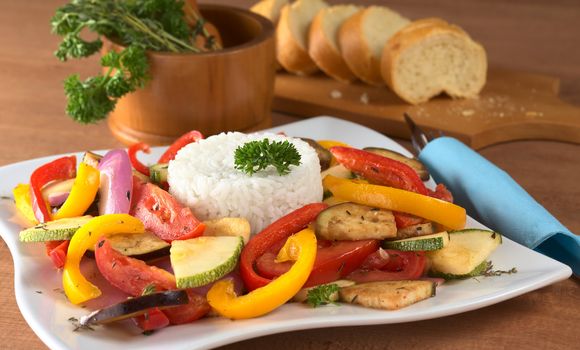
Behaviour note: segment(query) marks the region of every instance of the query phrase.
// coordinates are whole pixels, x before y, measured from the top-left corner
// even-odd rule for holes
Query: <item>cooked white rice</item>
[[[321,181],[319,161],[315,150],[302,140],[273,134],[245,134],[237,132],[229,132],[213,136],[188,145],[180,150],[175,159],[168,164],[168,181],[171,193],[182,203],[190,207],[196,216],[202,220],[226,217],[243,217],[249,220],[253,233],[258,232],[280,217],[306,204],[321,201],[323,192]],[[237,147],[251,141],[265,139],[272,141],[287,140],[294,144],[301,156],[301,165],[290,167],[291,173],[280,177],[273,166],[250,176],[234,168],[234,153]]]

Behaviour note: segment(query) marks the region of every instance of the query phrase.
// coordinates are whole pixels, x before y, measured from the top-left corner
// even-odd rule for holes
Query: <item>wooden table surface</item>
[[[51,154],[122,146],[110,134],[105,123],[89,126],[75,124],[65,116],[62,80],[73,71],[83,75],[98,72],[96,58],[62,64],[52,56],[58,39],[50,34],[49,20],[60,1],[37,0],[19,1],[2,0],[0,17],[0,165]],[[578,279],[572,278],[516,298],[483,309],[434,320],[392,325],[320,329],[273,335],[232,344],[223,349],[373,349],[393,348],[468,349],[527,349],[565,349],[578,348],[576,328],[580,321],[580,292]],[[462,26],[487,48],[490,65],[530,71],[558,76],[562,82],[562,98],[580,106],[580,29],[577,22],[580,17],[580,6],[576,0],[530,1],[509,1],[393,0],[387,4],[409,17],[440,16]],[[483,149],[481,154],[505,170],[565,225],[574,232],[580,232],[580,188],[578,181],[580,170],[580,145],[535,140],[501,144]],[[41,349],[45,347],[23,320],[15,302],[13,284],[13,267],[10,253],[2,240],[0,249],[0,349]],[[290,116],[274,114],[274,125],[296,120]],[[252,2],[239,0],[230,2],[247,8]],[[408,147],[409,141],[399,140]]]

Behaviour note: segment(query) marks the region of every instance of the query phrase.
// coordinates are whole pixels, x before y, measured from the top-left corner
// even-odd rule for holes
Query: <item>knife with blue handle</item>
[[[411,130],[412,143],[421,160],[429,170],[435,181],[444,183],[452,192],[456,203],[464,207],[470,214],[490,228],[521,244],[570,266],[576,276],[580,276],[580,236],[574,234],[563,225],[534,199],[506,173],[458,140],[450,137],[433,138],[421,130],[407,114],[405,119]]]

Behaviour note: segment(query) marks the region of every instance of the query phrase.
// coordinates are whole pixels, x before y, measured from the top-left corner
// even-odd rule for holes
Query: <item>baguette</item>
[[[282,7],[288,4],[288,0],[262,0],[251,7],[250,10],[255,13],[259,14],[268,19],[273,23],[276,24],[278,21]]]
[[[282,10],[276,31],[277,37],[276,45],[278,62],[288,71],[296,74],[303,75],[311,74],[319,69],[316,64],[310,57],[308,53],[308,34],[311,22],[318,11],[329,6],[322,0],[298,0],[292,4],[285,5]]]
[[[410,24],[392,37],[384,47],[381,64],[381,74],[387,85],[402,99],[412,104],[422,103],[443,92],[455,98],[469,98],[476,97],[486,83],[487,60],[484,48],[478,43],[472,40],[465,31],[442,20],[429,19]]]
[[[348,83],[356,79],[356,77],[347,65],[341,54],[338,43],[338,30],[344,21],[345,21],[361,9],[361,6],[349,5],[337,5],[320,10],[312,22],[309,35],[309,51],[310,56],[320,69],[333,78],[339,81]]]
[[[384,85],[384,81],[381,76],[380,64],[383,48],[391,36],[409,23],[409,20],[403,17],[397,13],[385,7],[377,6],[372,6],[356,13],[343,23],[339,31],[339,43],[343,58],[348,66],[355,75],[363,81],[371,85],[378,86]]]

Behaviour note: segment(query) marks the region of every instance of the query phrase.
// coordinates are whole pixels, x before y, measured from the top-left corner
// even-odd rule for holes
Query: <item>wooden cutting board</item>
[[[359,83],[348,85],[333,80],[321,74],[305,77],[282,73],[277,74],[273,110],[304,117],[310,117],[320,115],[329,115],[357,122],[393,137],[409,138],[409,131],[403,119],[403,113],[407,112],[426,131],[440,130],[446,135],[456,137],[475,149],[506,141],[530,139],[544,139],[580,143],[580,108],[564,102],[558,98],[559,82],[557,78],[535,74],[496,69],[491,69],[488,73],[488,82],[478,99],[455,100],[442,95],[426,103],[415,106],[407,104],[388,89],[373,87]]]

